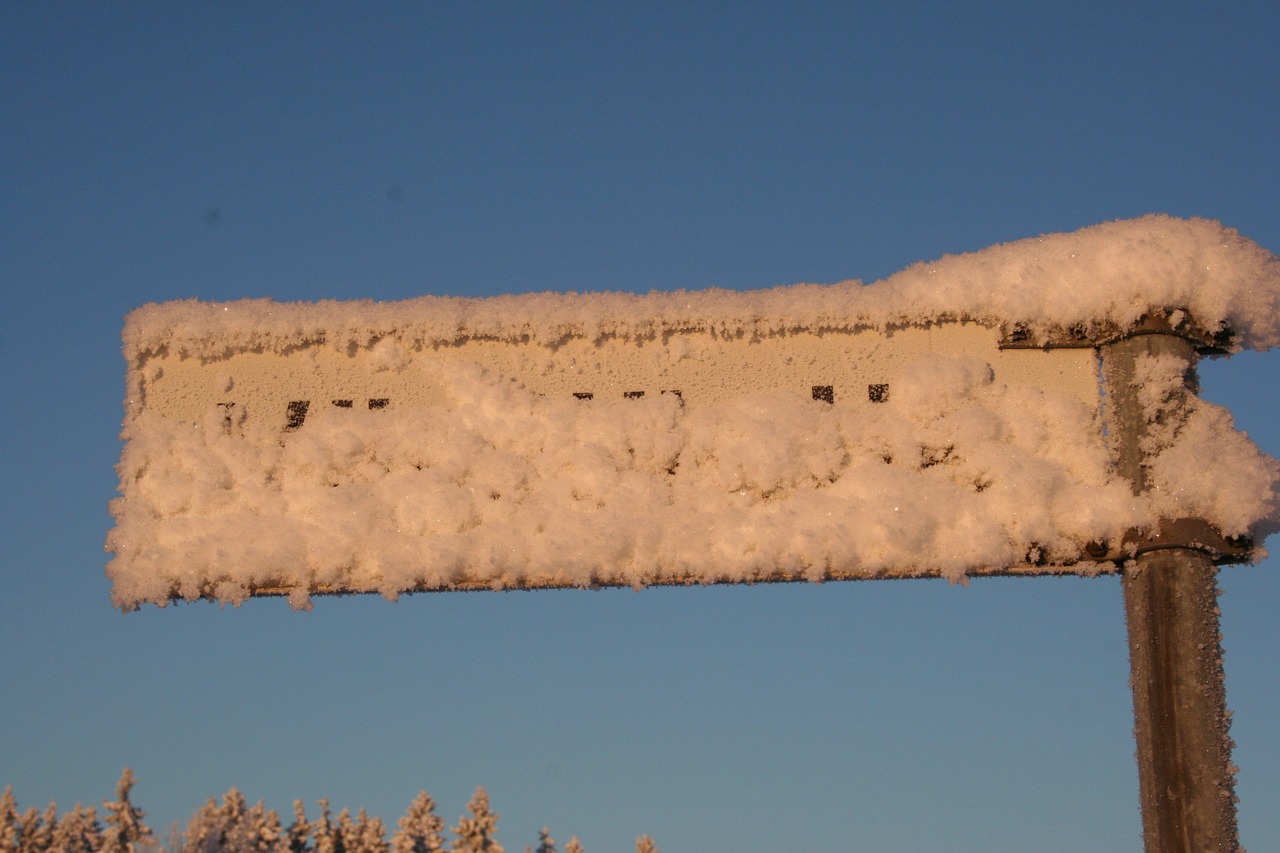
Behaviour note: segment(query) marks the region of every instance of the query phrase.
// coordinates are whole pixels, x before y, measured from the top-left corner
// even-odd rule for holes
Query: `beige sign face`
[[[235,601],[257,594],[289,594],[300,604],[312,593],[377,591],[389,596],[419,590],[779,581],[1109,570],[1111,565],[1083,562],[1088,542],[1118,538],[1126,525],[1138,524],[1128,487],[1111,476],[1100,425],[1097,356],[1093,348],[1002,349],[999,330],[968,322],[877,330],[795,331],[752,336],[683,329],[649,337],[567,336],[552,343],[477,337],[410,345],[389,334],[360,345],[317,342],[182,355],[164,346],[146,350],[131,366],[116,526],[108,540],[117,604],[204,597]]]
[[[689,407],[718,404],[763,393],[784,393],[847,407],[887,402],[904,370],[926,357],[973,358],[990,366],[994,382],[1015,387],[1050,390],[1095,408],[1099,399],[1097,357],[1094,349],[1001,349],[999,331],[978,325],[956,323],[925,328],[907,327],[887,332],[804,332],[754,339],[685,331],[650,340],[569,338],[556,346],[473,338],[412,352],[387,339],[367,349],[341,350],[321,344],[292,348],[287,352],[241,352],[210,360],[151,355],[139,369],[140,404],[132,415],[145,411],[177,420],[202,421],[211,407],[239,406],[248,419],[297,430],[317,408],[446,408],[452,405],[440,373],[461,364],[473,365],[539,395],[587,400],[673,394]]]

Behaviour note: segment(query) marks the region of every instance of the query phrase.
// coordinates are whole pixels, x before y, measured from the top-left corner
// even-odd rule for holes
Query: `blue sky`
[[[231,785],[285,813],[295,798],[369,810],[393,823],[424,787],[452,825],[477,784],[489,788],[508,851],[535,843],[544,823],[562,843],[576,833],[590,853],[631,849],[636,834],[651,833],[665,853],[791,849],[1131,851],[1140,835],[1121,593],[1116,579],[986,580],[961,588],[925,581],[678,590],[417,595],[392,604],[377,598],[323,599],[306,615],[277,600],[114,612],[103,570],[124,384],[118,337],[125,313],[143,303],[183,298],[407,298],[419,295],[766,286],[883,277],[920,259],[1151,212],[1217,218],[1274,251],[1280,249],[1280,8],[1268,3],[696,4],[114,4],[13,2],[0,5],[0,361],[3,365],[0,516],[0,777],[24,806],[102,801],[126,764],[139,776],[136,798],[159,833]],[[1224,570],[1223,626],[1244,845],[1280,850],[1280,699],[1277,562]],[[1249,353],[1202,367],[1206,397],[1232,407],[1240,426],[1278,455],[1276,355]]]

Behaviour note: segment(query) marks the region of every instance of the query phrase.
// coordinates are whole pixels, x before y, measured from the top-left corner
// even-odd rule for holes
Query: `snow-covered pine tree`
[[[389,853],[390,847],[386,837],[386,828],[383,820],[379,817],[367,815],[366,809],[362,808],[358,810],[353,829],[353,834],[354,841],[349,845],[348,853]]]
[[[565,853],[583,853],[583,848],[576,835],[573,835],[565,847]]]
[[[34,807],[28,807],[18,818],[18,826],[17,830],[18,840],[17,853],[43,853],[43,851],[33,845],[37,844],[40,822],[40,812]]]
[[[210,797],[205,804],[195,811],[188,823],[184,834],[180,853],[216,853],[222,849],[226,827],[224,817],[215,797]]]
[[[54,830],[57,824],[56,804],[51,802],[42,815],[38,815],[32,807],[24,817],[24,825],[23,836],[20,849],[26,853],[46,853],[51,846]]]
[[[85,808],[78,802],[71,811],[64,813],[54,829],[49,849],[51,853],[95,853],[102,847],[101,826],[98,820],[96,809],[92,807]]]
[[[266,810],[262,818],[259,822],[259,836],[263,843],[270,839],[270,848],[266,847],[259,848],[265,850],[269,850],[273,853],[288,853],[288,847],[289,839],[283,827],[278,814],[273,810]],[[260,812],[264,807],[261,800],[254,808]]]
[[[272,810],[266,809],[261,800],[253,806],[244,810],[234,824],[228,827],[224,840],[224,849],[230,853],[285,853],[287,843],[277,814]]]
[[[17,853],[22,834],[19,814],[17,804],[12,792],[12,786],[7,786],[0,797],[0,853]]]
[[[344,807],[339,814],[335,825],[334,834],[337,841],[339,853],[354,853],[353,847],[357,840],[354,822],[348,808]]]
[[[143,822],[144,812],[130,803],[129,795],[134,783],[134,778],[130,769],[125,767],[117,784],[115,801],[103,802],[107,827],[102,834],[102,842],[101,853],[135,853],[139,841],[153,837],[152,830]]]
[[[305,814],[305,808],[302,800],[294,800],[294,819],[291,825],[286,829],[286,850],[290,853],[311,853],[312,849],[309,840],[311,833],[311,825]]]
[[[219,813],[222,819],[224,837],[241,823],[247,811],[247,804],[244,796],[237,788],[231,787],[224,796],[222,804],[219,808]]]
[[[443,853],[445,840],[442,834],[444,823],[435,813],[436,804],[432,797],[422,790],[398,823],[399,828],[393,836],[391,843],[393,853]]]
[[[636,841],[636,849],[637,853],[658,853],[658,849],[653,839],[647,835],[640,835]]]
[[[555,840],[549,835],[549,828],[544,826],[539,833],[539,844],[536,849],[536,853],[557,853],[556,844]]]
[[[314,853],[345,853],[340,828],[334,825],[330,815],[328,798],[320,799],[321,814],[318,820],[311,825],[314,842]]]
[[[453,831],[457,837],[453,843],[452,850],[462,853],[505,853],[504,848],[500,846],[494,838],[498,816],[490,810],[489,798],[483,787],[478,787],[467,807],[472,817],[462,816]]]

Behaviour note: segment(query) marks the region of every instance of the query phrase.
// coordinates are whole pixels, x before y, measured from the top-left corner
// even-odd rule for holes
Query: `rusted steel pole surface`
[[[1141,552],[1124,570],[1123,583],[1129,643],[1145,853],[1197,853],[1239,850],[1217,602],[1216,568],[1206,553],[1187,546]],[[1120,470],[1131,478],[1136,493],[1147,489],[1141,442],[1150,433],[1152,411],[1141,406],[1135,384],[1135,363],[1147,356],[1174,355],[1186,361],[1189,395],[1196,352],[1189,343],[1171,335],[1148,335],[1112,343],[1103,348],[1103,365],[1109,409],[1109,428]],[[1178,394],[1173,395],[1158,415],[1165,430],[1180,414]]]

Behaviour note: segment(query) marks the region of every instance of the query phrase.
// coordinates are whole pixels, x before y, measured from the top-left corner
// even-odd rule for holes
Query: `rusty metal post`
[[[1205,551],[1174,542],[1140,550],[1124,570],[1123,581],[1130,656],[1145,853],[1197,853],[1239,850],[1219,625],[1215,564]],[[1196,353],[1191,343],[1171,334],[1147,334],[1111,343],[1101,349],[1109,410],[1109,429],[1120,471],[1131,479],[1136,494],[1148,489],[1141,439],[1150,433],[1150,422],[1139,401],[1134,366],[1145,356],[1173,355],[1186,362],[1187,386],[1182,393],[1191,394]],[[1161,414],[1161,418],[1178,418],[1176,398]]]

